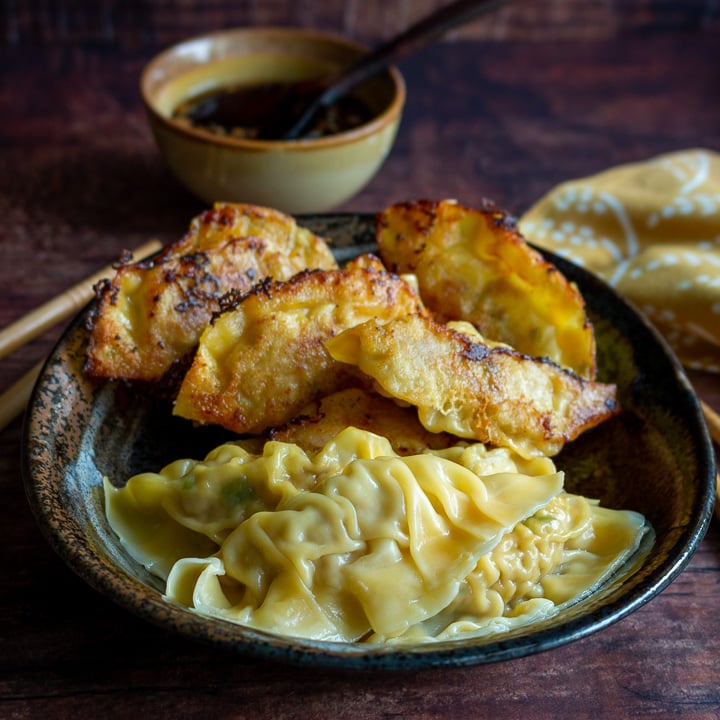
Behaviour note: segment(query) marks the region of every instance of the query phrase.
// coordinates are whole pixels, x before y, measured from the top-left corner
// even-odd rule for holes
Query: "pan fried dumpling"
[[[195,348],[202,331],[219,307],[219,298],[231,289],[243,292],[268,276],[283,280],[306,268],[334,269],[337,265],[326,242],[306,229],[299,227],[293,218],[272,209],[249,205],[220,203],[193,219],[188,233],[152,259],[120,267],[113,279],[102,282],[96,287],[97,305],[93,313],[87,361],[87,373],[96,377],[157,381],[178,361]]]
[[[503,345],[489,344],[467,323],[458,325],[464,332],[421,316],[405,316],[383,325],[370,321],[352,328],[326,342],[325,346],[335,360],[354,365],[373,379],[379,392],[417,407],[421,423],[431,432],[445,432],[513,449],[524,456],[557,454],[565,443],[618,412],[614,385],[585,380],[547,360],[532,358]]]
[[[295,443],[308,452],[317,452],[344,428],[353,426],[388,438],[395,452],[402,456],[419,453],[427,449],[447,448],[458,444],[458,439],[446,433],[432,433],[425,429],[418,420],[416,411],[410,407],[401,407],[391,400],[362,388],[348,388],[320,399],[303,410],[300,415],[281,427],[271,429],[269,435],[273,440]]]
[[[224,308],[202,335],[193,363],[180,388],[174,410],[175,414],[200,423],[221,425],[238,433],[260,433],[267,429],[287,422],[300,413],[306,405],[320,397],[357,384],[358,380],[348,367],[333,360],[323,346],[324,341],[348,328],[372,318],[382,322],[410,313],[424,312],[419,297],[405,281],[385,271],[379,259],[363,257],[341,270],[303,272],[283,283],[265,283],[255,287],[250,294],[229,297]]]
[[[422,300],[442,321],[463,320],[473,323],[485,338],[507,344],[521,352],[536,357],[545,357],[585,378],[594,379],[596,370],[594,333],[581,294],[558,270],[525,242],[511,219],[487,201],[479,210],[470,209],[452,201],[418,201],[392,205],[379,215],[377,225],[379,253],[389,269],[398,272],[416,274]]]

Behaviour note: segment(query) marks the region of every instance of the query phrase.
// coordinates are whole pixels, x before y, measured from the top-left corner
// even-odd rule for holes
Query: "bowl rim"
[[[288,150],[303,152],[340,146],[359,141],[376,134],[399,119],[406,101],[406,85],[402,74],[395,64],[388,66],[384,71],[391,78],[394,90],[392,100],[386,109],[366,123],[353,129],[318,138],[287,140],[259,140],[220,135],[176,120],[159,111],[149,88],[151,73],[164,63],[166,59],[183,47],[204,40],[211,41],[227,37],[266,34],[321,41],[361,52],[368,52],[368,47],[333,32],[284,26],[254,26],[223,29],[191,36],[160,51],[148,61],[141,72],[139,86],[142,101],[148,115],[166,129],[189,140],[230,149],[249,151]]]

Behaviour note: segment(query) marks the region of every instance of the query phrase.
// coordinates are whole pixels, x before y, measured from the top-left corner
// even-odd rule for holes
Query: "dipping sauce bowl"
[[[399,71],[394,66],[356,87],[352,93],[368,108],[368,121],[357,127],[325,136],[288,141],[251,139],[195,126],[183,117],[172,117],[179,106],[187,100],[235,85],[263,84],[298,81],[333,73],[366,51],[364,47],[337,36],[320,32],[287,28],[244,28],[219,31],[184,41],[160,53],[149,62],[141,75],[140,90],[157,146],[174,175],[194,194],[208,204],[218,201],[244,202],[270,206],[288,213],[315,213],[330,210],[357,194],[373,177],[389,153],[398,130],[405,99],[405,84]]]

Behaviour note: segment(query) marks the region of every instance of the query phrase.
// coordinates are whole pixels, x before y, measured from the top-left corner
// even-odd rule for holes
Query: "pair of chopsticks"
[[[0,332],[0,359],[9,355],[17,349],[40,335],[71,314],[78,311],[92,298],[94,285],[102,279],[113,275],[114,269],[112,264],[104,267],[46,303],[8,326]],[[44,362],[42,359],[30,370],[0,396],[0,432],[24,410]],[[140,259],[161,249],[161,243],[155,239],[133,250],[133,258]]]

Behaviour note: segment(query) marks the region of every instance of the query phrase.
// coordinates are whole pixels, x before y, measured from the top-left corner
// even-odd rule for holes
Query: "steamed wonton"
[[[505,449],[489,450],[480,444],[399,457],[385,438],[350,427],[341,432],[316,454],[308,455],[295,445],[271,441],[256,455],[235,444],[220,446],[203,461],[180,460],[156,473],[144,473],[130,479],[122,490],[105,483],[107,518],[131,554],[167,581],[167,598],[205,614],[284,635],[334,641],[421,642],[496,631],[552,615],[563,603],[577,599],[615,571],[637,548],[646,527],[640,514],[602,509],[592,502],[563,492],[563,476],[546,457],[526,461]]]

